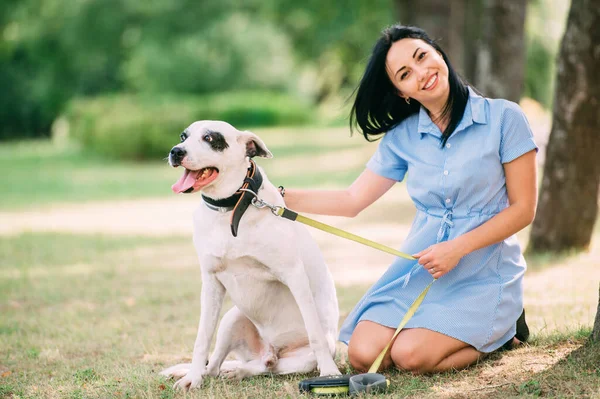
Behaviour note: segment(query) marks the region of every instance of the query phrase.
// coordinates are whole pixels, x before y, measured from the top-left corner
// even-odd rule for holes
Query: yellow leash
[[[389,247],[364,238],[326,224],[317,221],[301,215],[284,207],[273,206],[264,202],[257,197],[253,203],[256,202],[255,206],[260,207],[268,206],[275,215],[294,221],[297,221],[310,226],[335,235],[366,245],[384,252],[392,254],[410,260],[416,260],[416,258],[408,254],[401,252]],[[425,287],[425,288],[411,305],[407,312],[404,316],[390,341],[378,356],[368,371],[368,373],[376,373],[378,370],[386,354],[394,340],[414,314],[424,299],[435,279]]]
[[[414,314],[422,302],[434,281],[435,279],[429,283],[413,303],[410,307],[400,323],[393,336],[388,343],[375,360],[371,367],[369,368],[368,373],[376,373],[378,370],[389,348],[394,340],[410,319]]]
[[[415,260],[417,259],[407,254],[386,246],[364,238],[345,231],[298,214],[285,208],[281,208],[281,215],[278,214],[278,216],[286,217],[282,215],[285,211],[297,214],[295,220],[302,223],[335,235],[348,239],[379,250],[388,253],[410,260]]]
[[[242,191],[247,191],[255,195],[252,204],[257,208],[269,208],[274,215],[293,221],[299,222],[334,235],[356,242],[405,259],[414,260],[418,260],[415,257],[403,252],[398,251],[385,245],[367,239],[310,218],[298,214],[298,213],[284,207],[272,205],[262,200],[252,190],[242,189]],[[369,369],[368,373],[377,373],[386,354],[392,344],[400,332],[415,313],[425,298],[431,286],[437,279],[433,279],[423,290],[411,305],[401,321],[389,342],[377,357]],[[344,386],[314,387],[310,390],[314,393],[332,394],[348,392],[348,387]]]

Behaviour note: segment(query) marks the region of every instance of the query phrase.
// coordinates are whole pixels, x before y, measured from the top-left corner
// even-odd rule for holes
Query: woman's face
[[[406,38],[399,40],[392,44],[386,58],[387,73],[391,81],[398,90],[400,96],[417,100],[431,111],[430,106],[443,106],[446,102],[449,93],[448,68],[442,56],[430,45],[419,39]]]

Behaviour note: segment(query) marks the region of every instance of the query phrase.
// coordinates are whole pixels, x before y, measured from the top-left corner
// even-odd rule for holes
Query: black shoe
[[[525,310],[523,309],[522,313],[518,319],[516,323],[516,333],[514,338],[518,339],[521,343],[525,343],[528,339],[530,334],[529,329],[526,323],[525,316]],[[513,342],[513,338],[512,338],[504,344],[501,348],[503,350],[510,350],[514,348]]]
[[[525,311],[523,308],[523,311],[516,323],[516,332],[515,336],[519,341],[523,342],[523,343],[528,341],[530,334],[529,329],[526,323],[525,316]]]

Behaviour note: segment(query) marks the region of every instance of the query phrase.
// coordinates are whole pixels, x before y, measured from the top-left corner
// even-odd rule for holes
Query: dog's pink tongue
[[[172,190],[176,193],[180,193],[184,192],[194,185],[201,170],[192,171],[185,169],[184,173],[180,179],[172,186]]]

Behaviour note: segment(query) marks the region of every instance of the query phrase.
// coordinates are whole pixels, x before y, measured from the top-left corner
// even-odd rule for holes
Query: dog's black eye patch
[[[224,137],[221,133],[212,131],[208,131],[202,136],[202,140],[210,144],[210,145],[213,150],[221,152],[228,148],[229,146]]]

